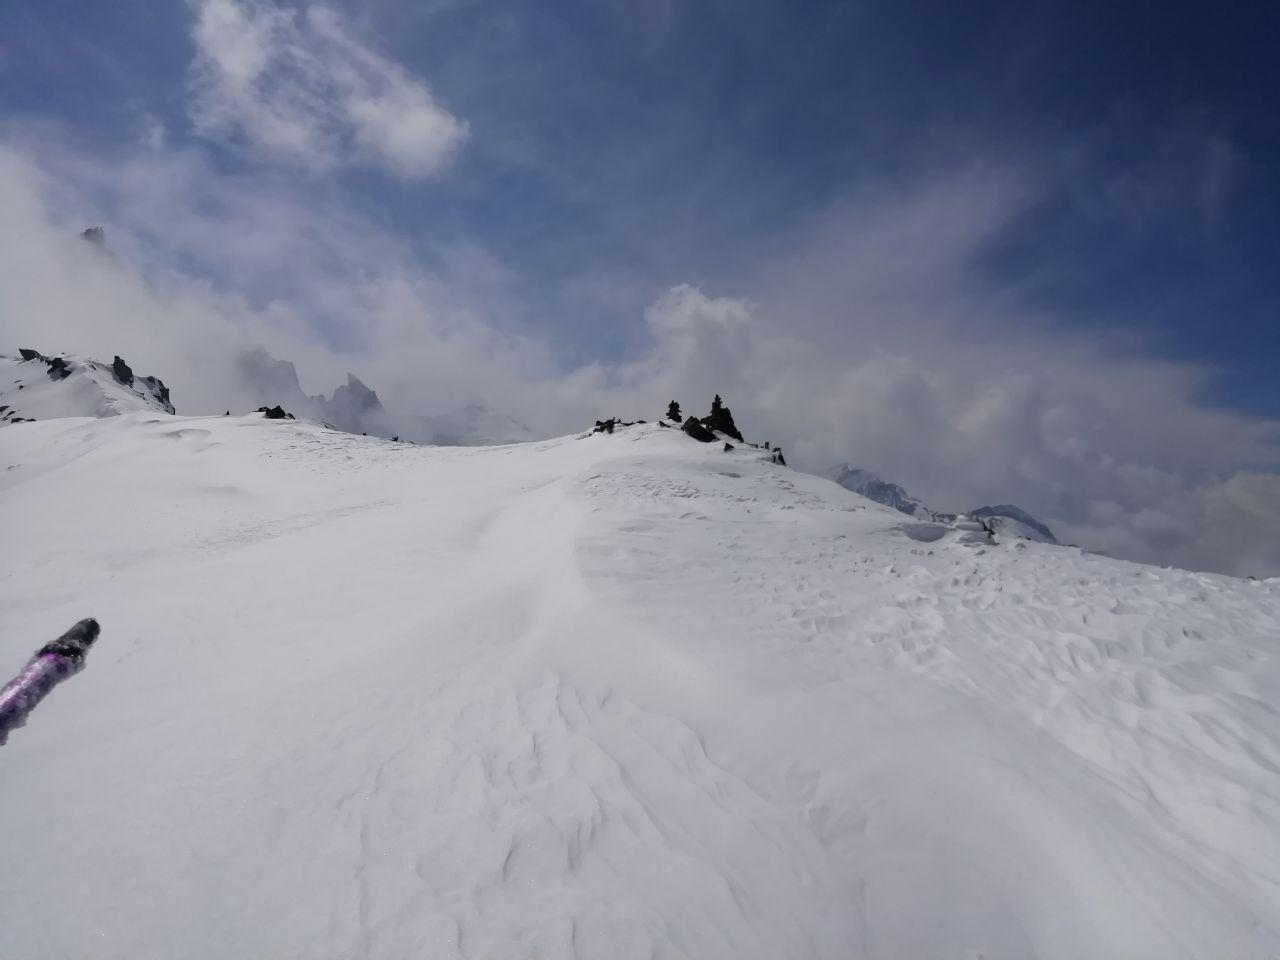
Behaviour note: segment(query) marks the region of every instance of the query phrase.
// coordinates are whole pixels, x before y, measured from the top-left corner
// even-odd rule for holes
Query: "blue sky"
[[[103,310],[98,286],[53,308],[15,266],[2,333],[61,329],[72,350],[129,348],[163,368],[206,378],[186,388],[195,405],[221,409],[230,385],[190,357],[259,343],[297,361],[308,389],[329,389],[351,368],[400,405],[430,413],[477,397],[513,409],[550,432],[602,411],[721,391],[813,468],[844,459],[878,471],[944,508],[1015,500],[1083,541],[1130,556],[1226,569],[1233,536],[1280,539],[1280,466],[1280,269],[1280,112],[1274,108],[1280,14],[1267,5],[1065,3],[613,2],[447,0],[312,4],[241,0],[75,2],[15,0],[0,6],[0,146],[9,149],[10,232],[31,236],[102,221],[119,268],[136,272],[117,309]],[[1251,568],[1280,564],[1280,547],[1258,546]]]
[[[1215,399],[1269,414],[1280,413],[1280,338],[1279,201],[1280,114],[1272,98],[1280,77],[1274,53],[1280,17],[1266,4],[1148,6],[1107,3],[988,3],[978,11],[945,3],[393,3],[386,0],[347,11],[353,32],[425,81],[443,107],[466,119],[473,133],[449,177],[405,182],[357,169],[311,187],[358,196],[363,209],[429,250],[442,241],[481,244],[510,269],[529,322],[550,331],[561,349],[581,357],[626,355],[643,333],[635,319],[655,291],[687,279],[714,284],[751,276],[753,262],[830,204],[863,191],[894,190],[947,166],[1008,161],[1038,171],[1037,196],[978,253],[973,273],[1054,323],[1136,329],[1141,348],[1221,366]],[[162,121],[170,142],[191,136],[184,96],[193,49],[189,7],[134,0],[105,4],[44,0],[6,4],[1,15],[0,103],[7,114],[63,120],[87,148],[118,150],[137,140],[143,116]],[[608,276],[617,298],[592,297],[570,281]]]

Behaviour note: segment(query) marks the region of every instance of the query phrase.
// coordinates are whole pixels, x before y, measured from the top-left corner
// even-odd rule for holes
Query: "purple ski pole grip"
[[[5,743],[10,732],[24,725],[29,714],[58,683],[82,669],[86,653],[99,635],[100,627],[95,619],[87,618],[79,622],[57,639],[40,648],[18,675],[0,690],[0,746]]]

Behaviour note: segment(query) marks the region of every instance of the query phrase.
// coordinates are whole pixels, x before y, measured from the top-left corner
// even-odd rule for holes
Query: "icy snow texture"
[[[58,690],[0,752],[0,954],[7,957],[604,958],[1274,958],[1280,949],[1280,585],[1151,568],[1020,541],[989,547],[975,534],[911,520],[829,483],[651,426],[504,448],[424,448],[252,417],[194,419],[144,413],[103,420],[44,421],[0,429],[1,663],[9,672],[77,617],[97,615],[104,630],[84,672]]]

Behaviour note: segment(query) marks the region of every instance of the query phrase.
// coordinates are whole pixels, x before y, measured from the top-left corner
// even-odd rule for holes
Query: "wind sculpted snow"
[[[0,528],[6,531],[0,594],[0,661],[16,670],[37,645],[82,615],[103,623],[93,661],[0,750],[0,955],[19,957],[829,958],[1274,957],[1280,949],[1280,585],[1140,566],[1013,539],[1006,543],[909,519],[827,482],[652,426],[515,446],[471,449],[415,447],[253,416],[198,419],[139,413],[109,419],[21,423],[0,434]]]

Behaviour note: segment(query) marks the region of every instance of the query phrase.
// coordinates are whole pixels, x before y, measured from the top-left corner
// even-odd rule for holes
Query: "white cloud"
[[[961,276],[973,247],[1016,202],[995,186],[942,180],[913,193],[836,214],[760,272],[749,299],[680,285],[660,294],[642,318],[649,345],[628,361],[563,368],[547,340],[522,330],[508,271],[480,247],[454,250],[428,271],[403,244],[346,207],[297,193],[285,177],[228,177],[195,152],[150,149],[123,160],[76,154],[47,141],[0,153],[0,346],[125,356],[137,370],[165,378],[181,413],[214,412],[240,405],[232,356],[257,343],[296,363],[308,392],[329,391],[351,370],[375,388],[391,408],[433,415],[476,399],[515,414],[543,432],[570,432],[606,415],[658,417],[672,398],[696,413],[719,391],[751,436],[783,444],[793,465],[817,469],[845,459],[879,472],[943,509],[1014,501],[1050,523],[1063,538],[1129,558],[1242,574],[1280,575],[1279,425],[1204,407],[1198,399],[1204,373],[1188,366],[1127,358],[1098,343],[1057,333],[973,294]],[[104,223],[113,258],[74,238],[89,223]]]
[[[190,115],[197,132],[206,137],[240,144],[255,155],[318,172],[351,162],[381,167],[401,177],[425,177],[438,172],[467,137],[467,125],[436,103],[428,89],[397,64],[364,46],[350,35],[336,12],[320,5],[298,12],[261,0],[194,0],[196,57],[192,66]]]

